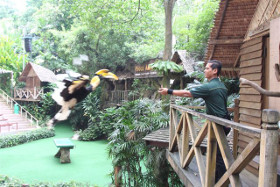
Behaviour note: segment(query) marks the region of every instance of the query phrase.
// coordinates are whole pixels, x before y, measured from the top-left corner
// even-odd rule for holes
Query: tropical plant
[[[24,105],[23,107],[27,109],[31,114],[39,120],[40,125],[45,125],[48,120],[54,115],[57,110],[56,108],[57,106],[55,102],[52,97],[52,92],[47,92],[39,96],[42,98],[40,99],[39,103],[35,103],[33,102],[25,104]],[[51,86],[50,86],[51,88],[53,87]]]
[[[7,36],[0,36],[0,55],[1,53],[0,60],[0,65],[1,69],[3,69],[10,70],[14,72],[14,79],[17,80],[17,78],[22,70],[22,64],[25,57],[25,55],[23,55],[22,50],[22,49],[18,47],[21,46],[19,42],[20,42],[20,37],[16,37],[14,38]]]
[[[157,61],[154,63],[150,64],[150,67],[158,72],[162,74],[168,74],[168,73],[173,71],[174,72],[182,72],[184,70],[182,66],[175,63],[176,62],[168,61]]]
[[[113,159],[113,165],[121,167],[120,173],[119,175],[122,180],[122,185],[127,186],[162,186],[164,182],[167,182],[169,168],[165,158],[165,149],[150,149],[142,139],[149,133],[160,128],[167,127],[168,123],[168,115],[162,111],[160,102],[147,99],[140,99],[130,102],[125,103],[122,107],[106,110],[106,120],[109,115],[109,121],[101,122],[101,123],[112,126],[114,130],[109,137],[110,141],[108,147],[110,157]]]
[[[75,108],[72,112],[70,117],[69,120],[75,130],[80,130],[78,134],[79,134],[79,139],[85,141],[94,140],[98,138],[101,138],[103,134],[102,130],[98,122],[99,122],[100,114],[100,101],[101,89],[99,86],[95,91],[86,97],[82,102],[75,106]]]

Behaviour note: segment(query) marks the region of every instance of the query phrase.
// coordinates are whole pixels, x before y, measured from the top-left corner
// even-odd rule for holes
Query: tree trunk
[[[172,55],[172,16],[174,5],[176,1],[177,0],[164,0],[165,16],[165,46],[164,50],[163,59],[165,61],[170,60]]]
[[[174,5],[176,1],[177,0],[164,0],[165,16],[165,45],[164,49],[163,60],[166,61],[170,60],[172,55],[172,17]],[[169,105],[168,105],[170,97],[170,96],[167,95],[162,97],[163,103],[163,109],[167,114],[169,110]],[[164,73],[163,77],[162,86],[165,87],[169,88],[170,86],[170,82],[169,73]]]

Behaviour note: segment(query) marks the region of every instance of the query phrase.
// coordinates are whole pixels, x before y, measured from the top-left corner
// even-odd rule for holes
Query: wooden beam
[[[243,42],[243,38],[240,38],[236,39],[214,39],[210,40],[209,44],[216,45],[225,45],[238,44],[242,44]]]
[[[258,138],[254,138],[246,147],[242,152],[237,158],[237,159],[231,166],[223,176],[218,182],[215,186],[223,186],[227,181],[230,176],[238,174],[245,168],[248,163],[252,160],[259,150],[260,141]]]
[[[186,112],[193,115],[194,116],[200,117],[205,119],[227,127],[233,128],[251,136],[260,137],[260,133],[261,133],[260,129],[245,126],[239,123],[234,122],[229,120],[206,114],[197,112],[183,107],[178,105],[171,104],[171,107],[175,109],[179,110],[183,112]]]
[[[223,21],[225,16],[226,10],[227,9],[229,0],[226,0],[224,8],[222,14],[219,24],[218,29],[217,27],[217,32],[215,38],[216,40],[219,36],[219,35],[222,25]],[[214,54],[216,45],[215,46],[214,44],[213,49],[210,56],[209,60],[211,60]]]
[[[195,153],[194,152],[194,147],[196,146],[192,146],[185,159],[183,163],[182,168],[184,168],[188,166],[192,160],[192,158],[193,158]]]
[[[240,68],[236,68],[224,67],[226,68],[222,68],[222,71],[240,71]]]
[[[183,169],[184,159],[184,157],[185,159],[189,151],[189,132],[190,134],[189,129],[187,124],[186,117],[183,122],[183,129],[182,150],[180,157],[181,166]]]
[[[230,149],[222,126],[215,124],[217,123],[212,122],[212,126],[218,143],[220,150],[221,154],[223,158],[226,169],[229,169],[232,164],[234,163],[234,159]],[[231,183],[231,186],[237,187],[238,186],[242,186],[241,183],[240,179],[239,174],[235,175],[231,175],[227,177],[227,180],[224,181],[221,186],[226,185],[227,185],[228,182],[228,177]],[[218,183],[214,186],[219,186],[221,185],[217,185],[220,183],[221,179],[220,179]]]
[[[237,156],[237,149],[238,137],[239,135],[237,130],[233,129],[233,156],[235,160]],[[235,102],[234,113],[234,117],[233,121],[238,123],[239,121],[239,114],[240,116],[239,109],[239,101],[240,103],[239,99],[235,99],[234,102]]]
[[[217,147],[217,141],[215,137],[215,135],[213,129],[211,125],[208,125],[208,144],[207,149],[206,174],[205,187],[210,187],[214,186],[215,182],[216,161]]]
[[[201,181],[202,184],[205,184],[205,174],[206,170],[205,165],[204,163],[202,154],[201,149],[200,147],[193,146],[198,167]],[[193,125],[193,120],[191,115],[187,113],[186,116],[187,116],[188,126],[190,130],[191,137],[193,142],[195,142],[196,138],[197,138],[196,131]]]

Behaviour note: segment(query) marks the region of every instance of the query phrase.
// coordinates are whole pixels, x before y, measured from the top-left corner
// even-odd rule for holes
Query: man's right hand
[[[166,88],[161,88],[163,87],[159,88],[158,93],[160,93],[162,95],[167,95],[168,93],[167,94],[168,89]]]

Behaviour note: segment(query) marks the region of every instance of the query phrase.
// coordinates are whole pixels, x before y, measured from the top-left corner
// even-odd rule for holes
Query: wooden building
[[[159,74],[148,65],[152,64],[161,58],[155,58],[146,61],[141,64],[133,63],[127,66],[122,70],[115,74],[119,77],[119,81],[115,81],[110,84],[108,84],[106,89],[108,94],[103,94],[103,100],[105,101],[104,105],[107,106],[118,105],[125,101],[130,101],[139,98],[139,95],[133,95],[133,83],[135,79],[139,79],[143,85],[148,85],[149,89],[146,93],[142,93],[144,97],[153,98],[157,98],[157,89],[161,86],[162,75]],[[185,85],[188,82],[188,78],[184,77],[185,74],[190,73],[194,71],[194,63],[192,59],[188,57],[186,50],[178,50],[173,53],[171,60],[179,65],[183,66],[185,72],[179,73],[171,73],[172,78],[170,78],[174,80],[174,84],[178,84],[183,89]]]
[[[14,98],[15,100],[28,101],[39,101],[40,99],[40,94],[44,93],[43,86],[45,86],[49,83],[53,83],[57,81],[54,73],[50,70],[39,65],[32,63],[28,63],[19,78],[19,81],[24,82],[25,82],[25,87],[23,88],[14,88]]]
[[[277,77],[275,68],[279,67],[280,39],[280,0],[224,0],[220,2],[220,7],[215,18],[215,24],[210,36],[205,61],[212,59],[220,60],[223,64],[222,75],[229,77],[236,77],[245,78],[256,83],[263,88],[272,91],[280,91],[280,83]],[[239,114],[238,122],[249,127],[253,127],[261,129],[262,117],[262,109],[274,109],[280,111],[280,98],[266,97],[250,87],[241,85],[240,92]],[[238,155],[245,148],[252,137],[239,132],[236,136],[236,150]],[[259,168],[259,158],[257,155],[246,169],[257,175]],[[277,149],[280,149],[279,144]]]

